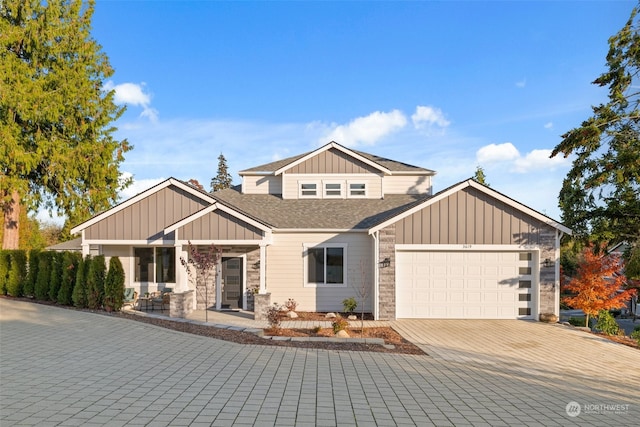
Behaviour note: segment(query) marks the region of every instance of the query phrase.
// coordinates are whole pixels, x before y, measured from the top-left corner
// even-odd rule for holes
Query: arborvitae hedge
[[[36,299],[44,301],[49,300],[49,290],[50,288],[49,283],[51,275],[51,271],[53,254],[52,252],[41,252],[39,256],[38,269],[35,286],[35,295]]]
[[[34,249],[29,251],[28,262],[28,270],[26,279],[23,288],[23,295],[28,296],[34,296],[35,292],[35,285],[38,271],[40,250]]]
[[[83,259],[80,259],[78,264],[77,271],[76,279],[72,295],[72,301],[74,306],[80,308],[87,308],[87,286],[86,282],[88,269],[89,265],[92,261],[91,256],[87,256]]]
[[[124,300],[124,295],[125,273],[121,262],[118,257],[111,257],[109,264],[109,269],[105,281],[105,297],[104,302],[105,308],[110,307],[112,310],[117,311],[121,310]]]
[[[7,295],[7,287],[6,287],[8,279],[10,264],[10,251],[6,250],[0,250],[0,294]]]
[[[74,288],[79,264],[81,261],[82,255],[77,252],[64,252],[62,266],[62,275],[60,287],[57,297],[58,304],[65,305],[73,305],[72,296]]]
[[[106,273],[106,261],[104,255],[99,255],[94,257],[89,265],[87,276],[87,306],[91,309],[99,309],[102,307],[104,295],[104,285]]]
[[[27,256],[25,250],[11,250],[10,253],[10,266],[6,288],[8,294],[15,297],[19,297],[23,295],[23,288],[27,273]]]
[[[64,253],[60,252],[52,252],[51,261],[51,271],[49,285],[49,299],[52,301],[57,301],[57,297],[60,287],[62,276],[62,265]]]

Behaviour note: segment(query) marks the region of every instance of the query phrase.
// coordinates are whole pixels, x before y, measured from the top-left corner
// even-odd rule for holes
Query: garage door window
[[[305,286],[345,286],[346,280],[345,274],[346,258],[346,245],[318,246],[309,246],[305,245]]]

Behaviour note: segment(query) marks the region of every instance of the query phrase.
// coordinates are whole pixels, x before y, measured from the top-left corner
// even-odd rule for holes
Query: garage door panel
[[[397,317],[432,318],[505,318],[509,319],[527,317],[519,314],[519,308],[532,308],[534,301],[521,301],[519,294],[531,291],[526,289],[520,289],[518,285],[521,280],[532,280],[532,275],[521,275],[521,267],[532,267],[531,257],[521,257],[519,252],[476,252],[416,251],[410,252],[398,251],[396,258],[396,284]]]

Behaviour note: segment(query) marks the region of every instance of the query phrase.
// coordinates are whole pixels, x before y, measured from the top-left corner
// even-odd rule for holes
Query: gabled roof
[[[380,171],[385,174],[393,175],[395,173],[410,173],[422,175],[432,175],[436,173],[432,170],[426,169],[363,152],[349,149],[333,141],[315,150],[295,156],[240,171],[239,175],[278,175],[291,168],[313,157],[322,152],[333,148],[342,152]]]
[[[173,185],[201,199],[206,202],[211,203],[215,202],[215,200],[210,194],[196,188],[180,180],[174,178],[170,178],[142,192],[103,212],[82,223],[71,229],[71,234],[76,234],[81,231],[118,212],[167,187]]]
[[[283,199],[277,195],[255,194],[243,194],[235,189],[225,189],[212,194],[219,202],[275,229],[288,230],[366,230],[372,226],[410,207],[415,203],[425,199],[426,195],[388,195],[383,199]]]
[[[431,197],[412,206],[395,216],[377,224],[369,230],[369,234],[371,234],[419,211],[425,207],[444,199],[453,194],[467,187],[471,187],[484,193],[538,220],[559,230],[564,233],[571,235],[572,233],[571,229],[543,214],[499,192],[472,179],[468,179],[452,186],[437,193]]]
[[[270,228],[263,224],[247,216],[216,201],[215,203],[185,218],[165,228],[164,233],[168,234],[193,221],[216,210],[222,211],[265,232],[270,231]]]

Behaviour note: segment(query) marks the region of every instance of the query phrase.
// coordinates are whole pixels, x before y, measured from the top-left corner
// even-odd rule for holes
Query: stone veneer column
[[[185,292],[179,293],[174,293],[170,294],[170,317],[175,317],[184,318],[193,311],[193,289]]]
[[[264,321],[267,320],[266,311],[271,305],[271,296],[269,292],[264,294],[254,294],[254,320]]]
[[[556,277],[555,273],[556,255],[555,245],[556,241],[556,229],[544,225],[540,230],[540,257],[539,262],[540,270],[540,278],[539,303],[540,311],[538,315],[546,313],[558,314],[559,307],[556,307]],[[553,264],[547,268],[544,264],[545,259],[550,259]]]
[[[247,305],[246,309],[249,311],[254,311],[255,303],[255,295],[260,286],[260,251],[258,247],[254,250],[247,252],[246,259],[247,264],[246,268],[247,274],[246,283]]]
[[[395,246],[396,242],[395,231],[395,223],[379,231],[379,258],[376,266],[379,270],[379,306],[378,314],[380,320],[395,320],[396,313],[395,286],[395,270],[396,266],[395,253]],[[388,257],[391,261],[389,267],[381,267],[380,262]]]

